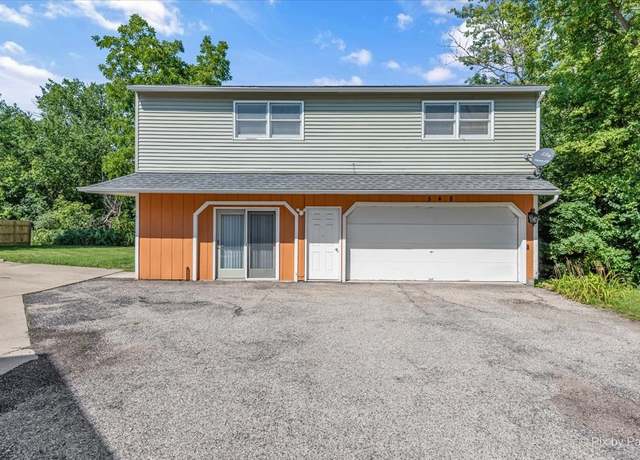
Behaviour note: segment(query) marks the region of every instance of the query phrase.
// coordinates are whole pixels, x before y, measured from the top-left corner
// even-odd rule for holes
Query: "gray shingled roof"
[[[271,193],[313,194],[380,193],[396,194],[405,193],[464,194],[468,193],[483,194],[510,193],[519,194],[559,194],[559,190],[547,181],[539,179],[531,179],[526,175],[488,174],[319,174],[297,173],[225,173],[140,172],[97,184],[79,188],[81,192],[123,195],[148,192],[181,193]]]

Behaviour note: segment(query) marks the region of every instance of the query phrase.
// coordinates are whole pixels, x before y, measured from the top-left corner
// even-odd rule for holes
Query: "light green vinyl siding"
[[[396,173],[527,173],[532,169],[523,159],[524,155],[536,149],[536,94],[516,95],[484,95],[475,98],[469,95],[439,94],[433,97],[419,96],[365,96],[340,99],[321,95],[292,95],[286,99],[304,101],[304,138],[300,140],[239,140],[233,138],[233,98],[214,98],[206,95],[163,94],[159,95],[140,95],[138,111],[138,171],[277,172]],[[422,139],[421,101],[430,100],[494,100],[494,138],[489,140]],[[243,95],[235,100],[280,100],[284,98],[261,94],[251,96]]]

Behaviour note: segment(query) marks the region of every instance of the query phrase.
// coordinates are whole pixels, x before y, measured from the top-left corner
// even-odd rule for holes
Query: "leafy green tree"
[[[106,175],[111,178],[131,173],[134,168],[134,122],[135,110],[133,93],[127,89],[127,85],[136,84],[158,85],[181,84],[197,84],[218,85],[231,78],[229,61],[226,56],[228,45],[223,41],[213,44],[209,36],[204,37],[195,64],[189,64],[182,59],[181,55],[184,51],[182,42],[178,40],[168,41],[158,39],[155,31],[144,19],[137,15],[132,15],[127,23],[118,27],[118,35],[94,36],[93,38],[98,48],[108,51],[105,61],[99,68],[107,80],[107,94],[114,108],[114,113],[111,121],[111,141],[116,148],[103,160],[103,169]]]
[[[42,89],[42,94],[37,99],[41,117],[36,118],[0,101],[0,213],[6,218],[24,218],[32,220],[52,207],[58,199],[86,202],[93,205],[98,215],[102,205],[99,197],[79,193],[75,188],[102,180],[101,159],[112,149],[107,139],[109,111],[105,98],[104,85],[86,84],[78,80],[64,80],[60,83],[49,81]]]
[[[18,219],[37,211],[45,208],[45,204],[36,196],[32,192],[32,183],[29,176],[30,165],[34,152],[37,136],[37,126],[31,116],[14,105],[8,105],[4,100],[0,99],[0,218],[7,219]]]
[[[460,60],[477,71],[470,81],[509,84],[543,83],[551,86],[542,104],[542,144],[556,148],[558,156],[546,171],[545,175],[563,190],[560,202],[542,220],[541,235],[549,242],[548,259],[555,264],[567,260],[582,263],[588,268],[601,265],[640,281],[640,118],[640,29],[639,22],[640,6],[636,0],[507,0],[476,2],[454,12],[468,25],[465,37],[471,44],[463,43]]]

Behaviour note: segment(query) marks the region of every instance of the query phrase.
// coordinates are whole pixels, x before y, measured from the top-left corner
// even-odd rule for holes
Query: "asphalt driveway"
[[[0,457],[20,456],[165,457],[432,457],[639,458],[640,449],[640,324],[591,308],[571,303],[543,290],[513,285],[431,284],[318,284],[137,282],[107,279],[90,281],[25,297],[33,348],[42,356],[0,377]]]

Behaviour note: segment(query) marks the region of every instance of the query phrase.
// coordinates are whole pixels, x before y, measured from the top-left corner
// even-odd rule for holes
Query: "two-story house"
[[[542,179],[532,178],[533,168],[523,157],[539,148],[540,114],[539,105],[545,86],[481,86],[253,87],[131,86],[136,95],[136,153],[134,174],[80,189],[85,192],[136,196],[136,272],[139,279],[196,280],[235,279],[296,281],[309,280],[355,281],[384,280],[501,281],[530,282],[537,276],[537,233],[535,218],[540,195],[557,195],[560,190]]]

